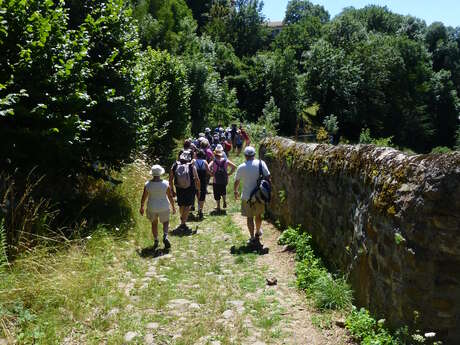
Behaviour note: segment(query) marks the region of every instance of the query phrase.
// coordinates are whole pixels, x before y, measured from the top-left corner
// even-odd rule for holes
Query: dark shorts
[[[195,188],[196,187],[192,186],[186,189],[176,188],[177,194],[177,202],[179,206],[191,206],[194,204],[195,194]]]
[[[214,198],[216,201],[220,200],[222,196],[226,196],[226,185],[222,184],[213,184],[213,190]]]

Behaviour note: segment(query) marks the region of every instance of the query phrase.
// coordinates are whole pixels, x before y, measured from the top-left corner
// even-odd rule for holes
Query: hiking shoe
[[[263,233],[262,229],[258,229],[260,230],[257,232],[256,232],[255,236],[258,240],[259,239],[262,237]]]
[[[171,248],[171,245],[168,239],[166,238],[164,238],[163,241],[165,249],[167,249]]]
[[[154,251],[157,250],[157,249],[159,245],[159,241],[157,240],[155,240],[153,245],[153,249]]]

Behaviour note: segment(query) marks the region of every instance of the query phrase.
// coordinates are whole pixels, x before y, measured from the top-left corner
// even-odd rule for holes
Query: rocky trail
[[[116,261],[125,263],[116,274],[118,291],[123,297],[119,306],[111,308],[102,318],[106,327],[106,331],[94,329],[92,339],[96,339],[105,344],[192,344],[200,345],[237,344],[344,344],[348,341],[344,330],[333,325],[324,330],[313,325],[311,319],[315,312],[307,302],[306,296],[295,288],[294,263],[293,253],[284,252],[276,242],[280,232],[268,223],[263,224],[264,233],[263,242],[270,252],[264,256],[255,253],[231,254],[230,249],[233,244],[238,248],[244,248],[247,235],[244,218],[240,216],[235,204],[231,203],[227,214],[222,216],[209,216],[201,223],[192,223],[198,233],[178,236],[171,235],[172,249],[169,253],[156,257],[132,241],[132,249],[120,254]],[[65,339],[64,344],[81,344],[86,342],[84,334],[74,332]]]

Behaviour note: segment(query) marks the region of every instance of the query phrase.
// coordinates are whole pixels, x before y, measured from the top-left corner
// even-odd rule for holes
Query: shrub
[[[378,138],[376,139],[371,136],[370,129],[368,128],[363,128],[360,134],[359,143],[362,144],[372,144],[381,147],[393,147],[393,142],[392,144],[393,136],[385,138]]]
[[[281,245],[286,245],[291,249],[295,249],[296,245],[299,235],[298,231],[296,229],[289,227],[288,229],[284,230],[280,237],[279,236],[278,243]]]
[[[320,309],[329,309],[338,310],[350,307],[352,302],[352,291],[349,285],[344,278],[340,277],[335,278],[330,274],[321,274],[312,285],[311,288],[316,307]]]
[[[327,275],[327,271],[322,267],[320,261],[318,260],[305,259],[299,262],[298,262],[296,266],[297,286],[301,289],[306,291],[311,292],[313,283],[314,283],[322,276]]]
[[[440,146],[433,148],[431,151],[432,154],[442,154],[452,152],[452,150],[450,148],[442,146]]]

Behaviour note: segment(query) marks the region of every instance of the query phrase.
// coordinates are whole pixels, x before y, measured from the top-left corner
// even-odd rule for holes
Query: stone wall
[[[391,327],[413,324],[414,312],[419,312],[419,327],[425,331],[435,331],[446,344],[460,344],[460,153],[409,156],[393,149],[376,147],[372,145],[338,146],[296,143],[291,140],[277,137],[265,139],[261,147],[261,156],[268,164],[273,180],[273,199],[270,206],[270,214],[285,225],[301,225],[313,235],[314,241],[331,268],[346,273],[355,292],[355,304],[367,307],[377,318],[385,318]]]

